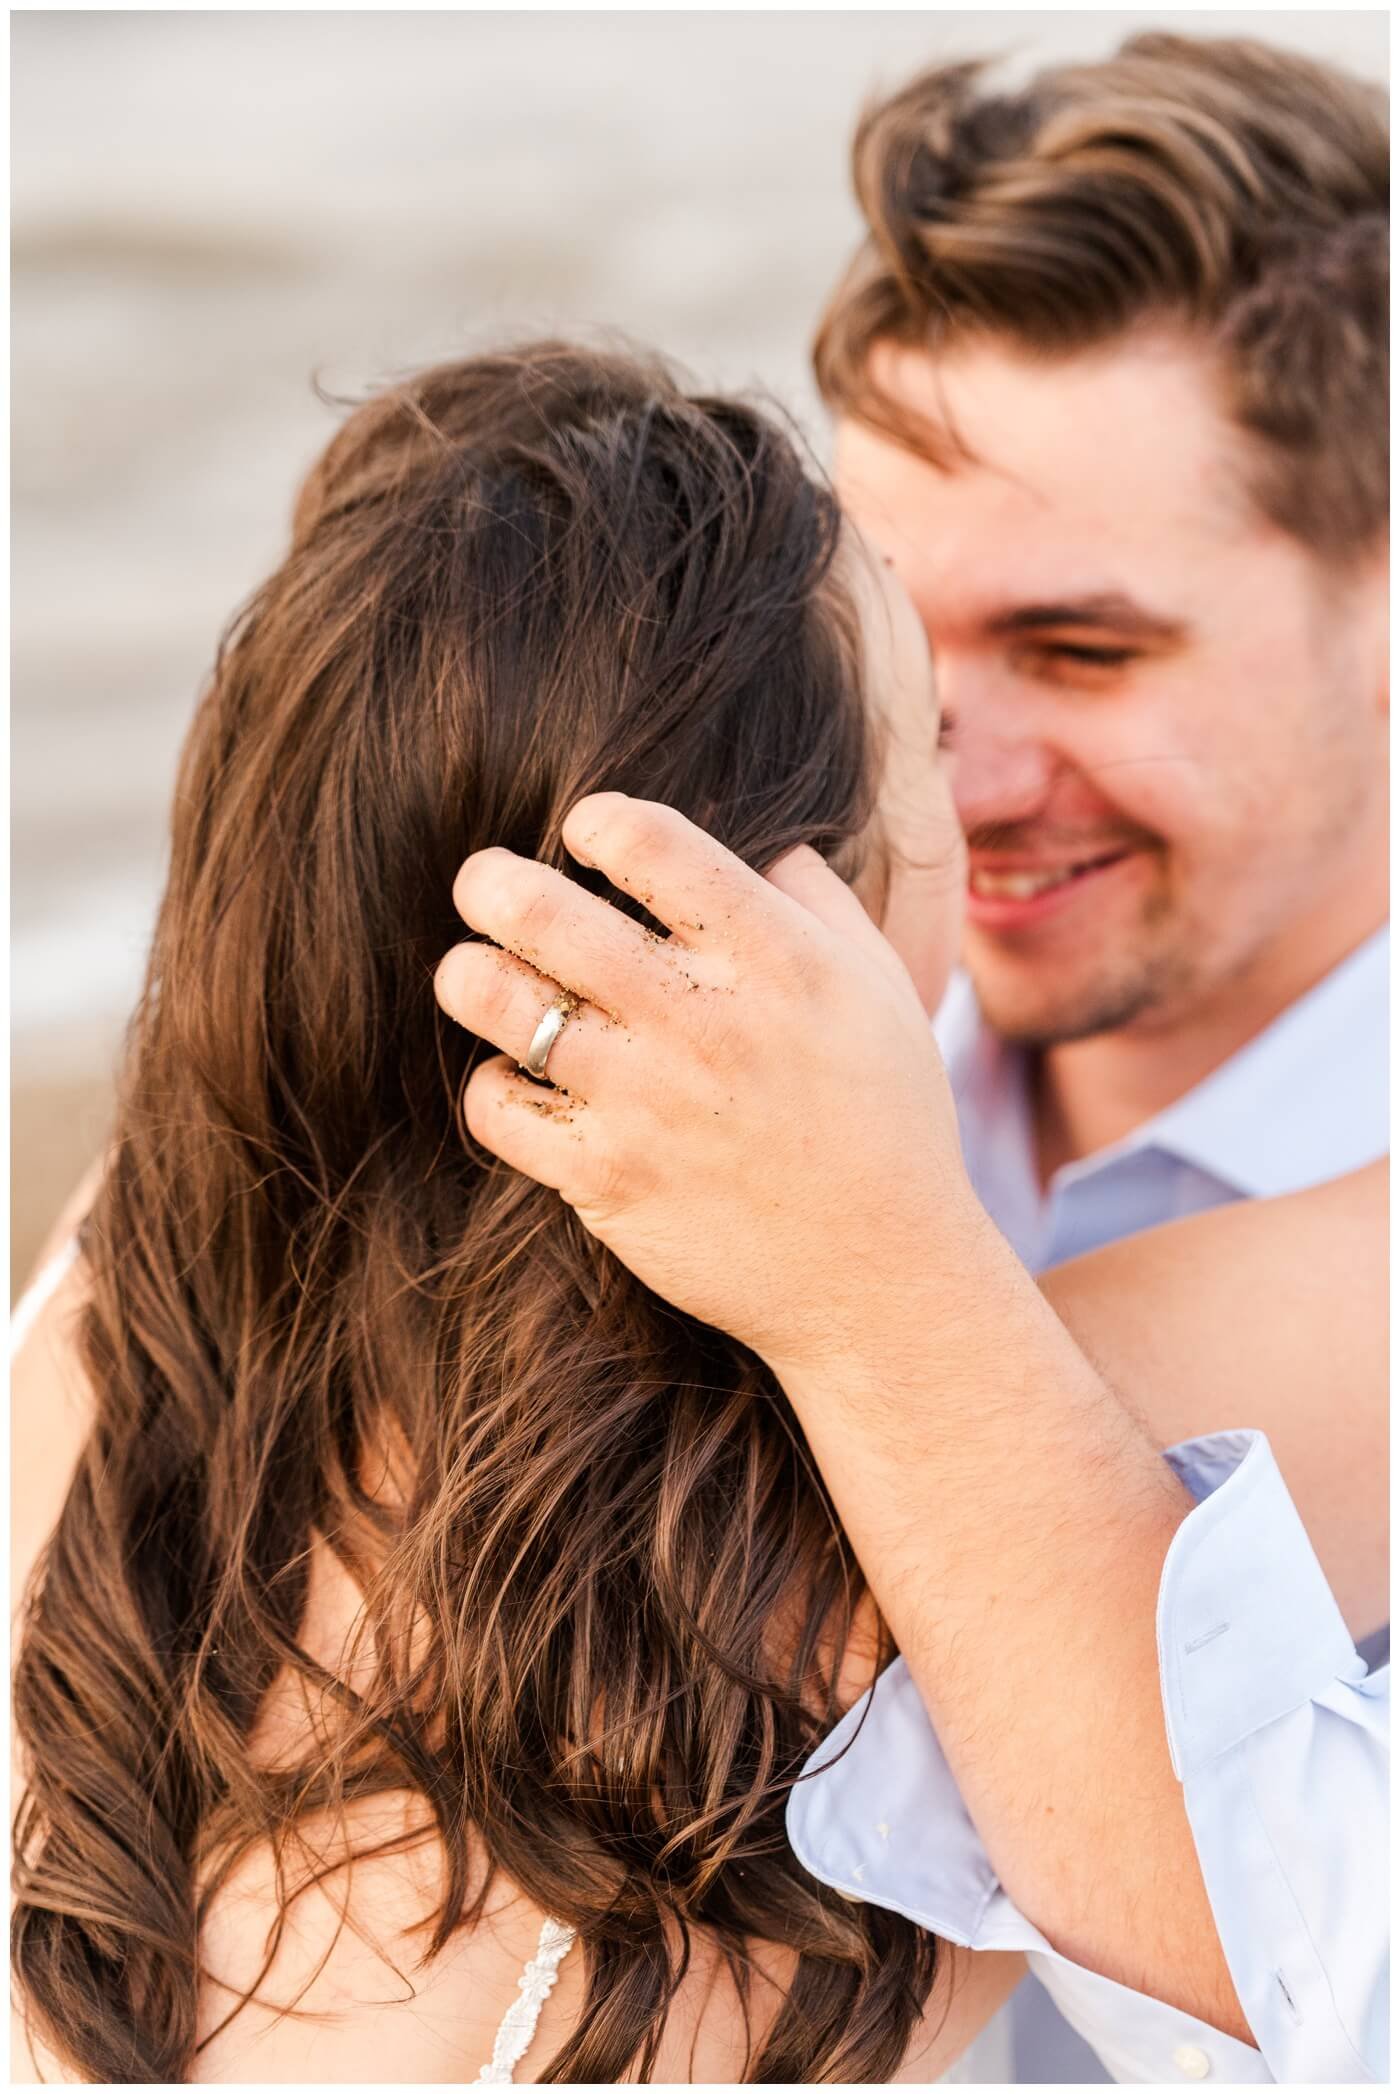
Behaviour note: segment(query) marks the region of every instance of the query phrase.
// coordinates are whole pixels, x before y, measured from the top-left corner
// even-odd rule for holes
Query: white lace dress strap
[[[45,1265],[13,1308],[10,1321],[9,1356],[13,1362],[41,1313],[79,1257],[81,1250],[75,1233]]]
[[[574,1929],[549,1917],[542,1924],[536,1952],[518,1980],[518,1997],[507,2010],[497,2034],[490,2064],[481,2067],[476,2083],[510,2083],[536,2031],[541,2010],[556,1983],[559,1967],[577,1938]]]

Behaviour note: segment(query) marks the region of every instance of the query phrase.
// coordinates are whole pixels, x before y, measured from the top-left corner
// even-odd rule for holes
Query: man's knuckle
[[[799,955],[786,946],[765,955],[750,1009],[750,1019],[758,1019],[758,998],[761,993],[764,1024],[788,1029],[804,1020],[808,1003],[809,985],[805,963]]]
[[[723,1074],[735,1068],[743,1058],[747,1037],[744,1027],[737,1022],[732,999],[722,991],[703,991],[688,998],[688,1013],[694,1052],[702,1068],[709,1074]]]
[[[822,954],[813,940],[805,937],[795,937],[785,942],[775,956],[775,970],[780,989],[808,1013],[825,998],[828,980],[828,971]]]
[[[559,919],[560,905],[558,898],[545,886],[532,883],[515,894],[512,912],[504,928],[508,942],[524,950],[527,956],[542,943],[548,940]]]
[[[625,1210],[635,1196],[633,1174],[626,1161],[609,1143],[596,1137],[589,1144],[587,1157],[572,1180],[567,1196],[571,1205],[596,1220],[610,1218]]]
[[[476,1006],[483,1025],[493,1039],[499,1039],[511,1021],[517,997],[517,986],[512,976],[496,955],[492,954],[481,962]]]

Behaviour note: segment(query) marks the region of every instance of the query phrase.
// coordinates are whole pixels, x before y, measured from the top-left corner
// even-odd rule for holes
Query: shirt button
[[[1205,2050],[1196,2045],[1182,2044],[1173,2051],[1173,2063],[1184,2077],[1191,2080],[1203,2080],[1210,2075],[1212,2068],[1211,2059]]]
[[[857,1893],[837,1888],[836,1895],[846,1902],[858,1905],[864,1902],[863,1898]]]

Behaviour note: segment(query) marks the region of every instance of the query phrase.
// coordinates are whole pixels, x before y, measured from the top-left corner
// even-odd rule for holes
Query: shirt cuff
[[[1171,1463],[1200,1501],[1172,1540],[1159,1590],[1158,1635],[1165,1722],[1210,1906],[1233,1982],[1260,2052],[1279,2081],[1354,2083],[1386,2074],[1389,1916],[1375,1850],[1386,1834],[1389,1671],[1368,1679],[1262,1433],[1232,1431],[1172,1449]]]
[[[1167,1451],[1167,1460],[1198,1502],[1177,1531],[1166,1556],[1159,1588],[1157,1634],[1164,1712],[1173,1765],[1182,1783],[1254,1733],[1316,1698],[1334,1680],[1358,1681],[1366,1672],[1262,1432],[1233,1429],[1183,1443]]]

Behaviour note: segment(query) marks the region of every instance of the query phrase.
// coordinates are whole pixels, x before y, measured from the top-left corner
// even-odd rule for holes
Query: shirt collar
[[[1151,1147],[1190,1162],[1244,1197],[1265,1197],[1302,1189],[1375,1161],[1388,1151],[1388,925],[1369,938],[1250,1042],[1184,1096],[1119,1142],[1058,1172],[1057,1183],[1095,1172],[1115,1159]],[[958,976],[938,1017],[937,1030],[966,1135],[974,1185],[987,1167],[1004,1183],[1018,1184],[1031,1170],[1029,1109],[1024,1055],[999,1039],[983,1021],[968,979]]]

